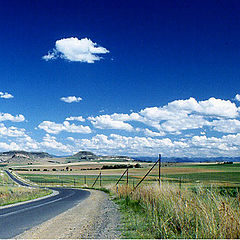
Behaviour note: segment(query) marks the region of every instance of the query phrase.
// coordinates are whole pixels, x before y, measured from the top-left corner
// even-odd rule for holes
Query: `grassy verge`
[[[5,187],[0,187],[0,206],[11,204],[24,201],[30,200],[45,196],[50,194],[53,191],[46,189],[33,188],[19,187],[13,187],[3,186]]]
[[[46,189],[33,188],[23,187],[19,187],[5,172],[1,171],[0,174],[0,206],[11,204],[15,203],[29,200],[34,199],[48,195],[53,191]]]
[[[199,186],[192,191],[191,189],[179,189],[179,187],[173,184],[165,184],[160,188],[157,186],[146,186],[140,187],[131,194],[132,189],[121,186],[113,189],[117,197],[116,202],[119,204],[123,219],[122,231],[125,238],[185,238],[195,238],[204,239],[222,238],[233,239],[240,238],[240,225],[239,221],[240,217],[240,195],[234,198]]]

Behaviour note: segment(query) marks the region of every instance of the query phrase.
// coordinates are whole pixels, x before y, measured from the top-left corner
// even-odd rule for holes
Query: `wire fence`
[[[100,170],[98,175],[88,175],[90,174],[84,175],[85,174],[79,175],[73,175],[75,174],[68,175],[34,174],[23,174],[23,176],[28,178],[31,181],[41,186],[51,186],[74,187],[105,187],[111,185],[116,185],[123,184],[131,186],[135,189],[142,183],[147,184],[158,183],[160,186],[161,182],[161,154],[158,159],[149,169],[142,169],[141,173],[132,168],[126,167],[121,175],[112,175],[108,173],[112,171],[104,171]]]

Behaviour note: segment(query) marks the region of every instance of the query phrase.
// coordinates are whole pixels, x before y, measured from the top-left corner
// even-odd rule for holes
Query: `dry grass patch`
[[[240,214],[239,210],[240,204],[240,196],[234,198],[222,195],[216,191],[211,191],[200,186],[190,189],[179,189],[179,187],[173,184],[164,184],[160,189],[159,186],[144,186],[140,187],[133,193],[131,188],[124,186],[114,187],[113,190],[118,197],[121,208],[124,214],[124,227],[125,237],[130,238],[200,238],[211,239],[215,238],[228,239],[235,239],[240,238]],[[151,228],[151,232],[146,230]]]

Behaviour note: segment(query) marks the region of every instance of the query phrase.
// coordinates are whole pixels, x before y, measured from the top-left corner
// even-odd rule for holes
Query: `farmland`
[[[61,185],[70,185],[81,186],[86,185],[91,186],[101,171],[101,185],[104,186],[115,183],[123,173],[128,165],[126,165],[118,169],[110,168],[112,169],[103,169],[102,163],[95,163],[91,165],[91,169],[89,164],[84,165],[83,163],[80,165],[74,164],[75,168],[70,171],[71,165],[70,165],[68,170],[66,170],[66,165],[59,167],[58,169],[45,166],[45,168],[34,171],[18,171],[19,174],[38,184],[47,185],[52,185],[56,184]],[[189,184],[193,185],[200,182],[206,185],[233,186],[240,186],[240,163],[235,163],[233,164],[176,164],[163,166],[161,169],[161,180],[169,182],[177,182],[181,181],[181,184]],[[130,185],[134,186],[144,175],[152,165],[151,163],[140,164],[139,168],[134,167],[134,165],[129,169],[129,175],[128,180]],[[158,167],[156,166],[147,177],[144,183],[152,183],[158,180]],[[121,183],[126,182],[126,174],[122,179]],[[116,163],[112,163],[113,166],[118,164]]]
[[[43,186],[84,187],[91,187],[95,183],[94,188],[104,188],[111,192],[115,197],[115,202],[119,205],[123,220],[122,230],[124,238],[240,238],[239,212],[240,200],[239,194],[240,186],[240,163],[227,164],[211,163],[212,164],[200,163],[180,163],[162,164],[161,171],[161,186],[159,189],[158,180],[158,168],[157,164],[138,188],[134,189],[136,185],[151,167],[154,163],[127,164],[123,166],[118,163],[97,163],[91,164],[82,162],[81,164],[74,163],[75,168],[72,168],[73,165],[61,165],[57,167],[45,166],[34,171],[29,168],[17,172],[23,177]],[[125,173],[117,188],[115,185],[117,181],[124,172],[127,166],[131,168],[128,169],[128,178]],[[150,228],[151,232],[146,230]]]

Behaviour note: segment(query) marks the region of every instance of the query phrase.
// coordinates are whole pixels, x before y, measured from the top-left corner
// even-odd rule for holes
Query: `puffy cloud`
[[[93,62],[98,61],[102,58],[97,55],[100,54],[105,54],[110,52],[106,48],[99,46],[96,45],[98,44],[91,41],[91,40],[87,38],[79,39],[75,37],[70,37],[72,38],[67,38],[61,39],[56,41],[55,45],[55,49],[53,49],[53,52],[48,52],[48,54],[42,57],[46,61],[58,58],[60,57],[69,61],[85,62],[90,63],[95,63]]]
[[[22,115],[21,114],[14,116],[8,113],[0,113],[0,122],[5,121],[20,122],[21,122],[25,121],[25,117]]]
[[[9,99],[9,98],[13,98],[14,96],[6,92],[5,93],[1,92],[0,93],[0,98]]]
[[[237,101],[240,101],[240,94],[236,94],[235,98],[233,98]]]
[[[83,99],[81,97],[71,96],[67,96],[69,97],[64,97],[60,98],[60,100],[65,102],[67,103],[78,102],[79,102]]]
[[[203,101],[197,101],[192,97],[186,100],[176,100],[172,102],[165,106],[157,108],[158,107],[147,108],[141,111],[140,110],[140,114],[148,118],[153,119],[164,120],[168,120],[185,117],[191,114],[197,115],[217,117],[221,117],[234,118],[238,116],[238,109],[235,104],[228,100],[216,99],[212,97],[207,100]]]
[[[75,149],[87,149],[101,155],[107,154],[114,155],[144,156],[158,156],[159,153],[161,153],[165,156],[172,157],[172,156],[179,157],[206,157],[229,156],[240,156],[240,133],[235,135],[232,134],[223,136],[218,138],[216,137],[208,137],[204,135],[198,136],[194,136],[186,139],[182,138],[174,141],[169,138],[163,138],[161,139],[149,137],[137,137],[139,136],[131,137],[123,136],[115,134],[110,134],[110,136],[102,134],[98,134],[90,139],[68,139],[75,144]]]
[[[236,119],[223,119],[219,120],[215,120],[211,122],[211,126],[214,128],[212,129],[219,132],[228,133],[236,133],[240,131],[240,121]]]
[[[0,142],[0,147],[1,151],[5,151],[16,150],[22,150],[21,145],[20,147],[17,143],[13,142],[9,143],[4,142]]]
[[[59,124],[54,122],[48,121],[44,121],[38,125],[38,128],[45,130],[47,133],[58,134],[63,131],[74,133],[82,133],[86,134],[91,133],[91,130],[89,126],[85,126],[79,125],[71,124],[67,121],[64,121],[63,124]]]
[[[113,154],[141,156],[155,155],[159,153],[159,151],[166,151],[170,149],[174,146],[173,142],[168,138],[160,139],[155,139],[148,137],[149,138],[143,137],[128,137],[115,134],[108,136],[102,134],[98,134],[90,139],[75,139],[75,143],[79,148],[92,150],[98,154]]]
[[[43,141],[40,144],[40,146],[47,149],[51,149],[66,153],[72,153],[73,151],[73,147],[69,145],[65,145],[62,143],[57,141],[56,139],[57,138],[48,134],[47,134],[43,137]]]
[[[19,128],[17,128],[13,126],[7,128],[3,123],[0,123],[0,134],[1,136],[14,137],[24,137],[26,136],[25,129]]]
[[[133,131],[134,129],[131,125],[120,120],[115,120],[114,117],[113,117],[109,115],[100,115],[102,116],[93,117],[89,117],[88,120],[90,120],[94,127],[98,128],[99,129],[115,129],[129,131]]]
[[[159,137],[164,136],[167,134],[164,132],[157,132],[151,131],[151,130],[146,128],[146,129],[143,130],[146,136],[155,137]]]
[[[195,115],[191,115],[184,118],[177,118],[173,120],[168,120],[161,124],[161,126],[164,131],[176,133],[182,131],[182,130],[195,129],[202,128],[203,126],[207,126],[210,124],[208,120],[206,120],[201,116]]]
[[[85,120],[82,116],[79,116],[75,117],[68,117],[64,120],[69,121],[76,121],[85,122]]]

